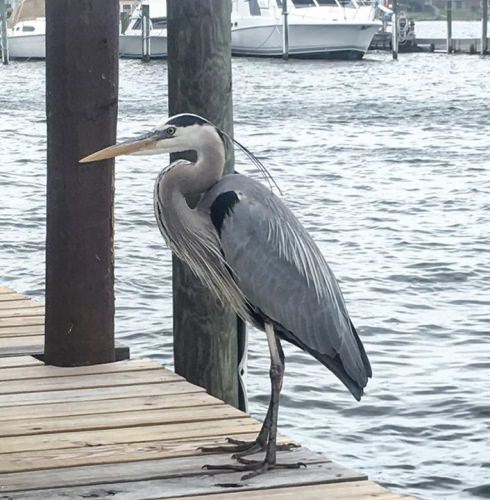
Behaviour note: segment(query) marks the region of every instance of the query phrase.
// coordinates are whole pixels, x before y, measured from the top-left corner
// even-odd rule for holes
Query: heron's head
[[[212,123],[197,115],[191,114],[180,114],[171,117],[151,131],[133,139],[119,143],[96,152],[80,160],[80,163],[92,162],[124,155],[137,154],[141,155],[171,153],[192,150],[200,150],[214,140],[217,145],[222,145],[222,141],[217,129]]]

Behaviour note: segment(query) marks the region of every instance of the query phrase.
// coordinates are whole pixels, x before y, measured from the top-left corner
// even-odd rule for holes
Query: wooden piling
[[[51,0],[46,2],[47,168],[46,308],[45,339],[45,361],[50,364],[68,366],[103,363],[114,361],[114,336],[113,203],[114,181],[113,160],[105,160],[92,165],[79,165],[78,160],[90,153],[114,143],[116,138],[118,82],[118,33],[119,1],[81,0],[75,1]]]
[[[447,53],[449,54],[453,52],[452,33],[452,0],[447,0],[446,12],[447,24]]]
[[[392,56],[394,60],[398,60],[398,4],[398,0],[393,0],[392,7],[393,11],[392,18]]]
[[[1,40],[1,51],[2,63],[6,65],[9,63],[8,43],[7,28],[7,5],[6,0],[0,0],[0,18]]]
[[[231,2],[227,0],[167,0],[168,39],[168,81],[169,111],[171,115],[184,112],[196,113],[205,117],[231,135],[232,129],[231,31]],[[237,407],[239,401],[237,323],[236,317],[226,305],[219,304],[204,285],[195,278],[186,265],[174,258],[173,264],[174,328],[174,346],[175,370],[190,381],[207,389],[209,393]],[[231,171],[233,167],[231,159],[226,166],[226,171]]]
[[[141,17],[142,40],[142,61],[146,62],[150,61],[151,54],[150,39],[150,17],[149,4],[141,4],[141,11],[142,19]]]
[[[481,55],[487,54],[488,50],[488,36],[487,32],[488,20],[488,0],[482,0],[482,25],[481,48]]]
[[[282,5],[283,27],[283,56],[284,60],[287,60],[289,55],[289,36],[288,21],[287,0],[282,0]]]

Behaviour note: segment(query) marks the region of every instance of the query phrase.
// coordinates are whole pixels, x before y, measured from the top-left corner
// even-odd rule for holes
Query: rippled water
[[[434,54],[402,54],[396,64],[384,53],[370,54],[361,62],[289,61],[234,59],[235,136],[253,150],[272,171],[291,207],[315,237],[341,283],[352,318],[362,334],[375,374],[361,403],[357,403],[324,367],[291,345],[286,345],[287,365],[280,417],[280,430],[395,490],[428,498],[490,498],[490,271],[489,258],[490,194],[488,58]],[[44,277],[45,154],[44,63],[15,63],[0,69],[0,133],[2,148],[0,239],[1,282],[42,298]],[[145,157],[118,161],[116,202],[117,334],[120,342],[130,345],[133,356],[149,355],[168,365],[172,364],[170,256],[158,233],[152,214],[152,182],[167,158]],[[162,61],[145,65],[135,61],[121,61],[120,138],[140,133],[166,115],[166,65]],[[267,348],[262,333],[251,332],[248,383],[251,413],[261,418],[265,412],[269,385]]]

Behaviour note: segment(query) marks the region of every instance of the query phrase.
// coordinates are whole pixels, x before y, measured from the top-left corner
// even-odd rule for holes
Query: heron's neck
[[[203,226],[198,212],[190,208],[187,202],[186,196],[204,193],[220,180],[223,174],[225,161],[225,152],[223,143],[219,138],[215,141],[208,141],[203,147],[195,148],[198,156],[195,164],[184,161],[178,161],[160,173],[156,181],[154,202],[155,206],[155,212],[160,230],[172,249],[176,252],[186,239],[192,242],[193,234],[202,230]]]
[[[224,146],[220,138],[216,136],[215,140],[211,140],[203,141],[203,145],[195,148],[197,155],[197,160],[194,164],[190,163],[186,163],[178,164],[165,175],[164,179],[167,189],[173,192],[178,192],[184,196],[203,193],[220,180],[223,174],[225,162],[225,153]]]
[[[194,166],[189,168],[186,174],[187,183],[184,187],[183,195],[202,193],[206,191],[222,178],[225,164],[225,152],[223,144],[220,140],[212,144],[207,144],[201,147],[197,152],[197,160]]]

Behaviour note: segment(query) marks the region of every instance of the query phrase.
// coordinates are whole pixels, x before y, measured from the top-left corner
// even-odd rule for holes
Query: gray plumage
[[[239,199],[230,214],[225,216],[221,230],[221,248],[225,260],[232,270],[239,287],[248,302],[273,321],[282,337],[308,351],[334,372],[349,389],[356,398],[360,399],[368,379],[372,374],[368,359],[350,320],[340,288],[331,270],[314,241],[285,204],[267,188],[250,178],[235,173],[224,177],[205,194],[196,209],[204,217],[208,216],[212,203],[222,193],[234,191]]]

